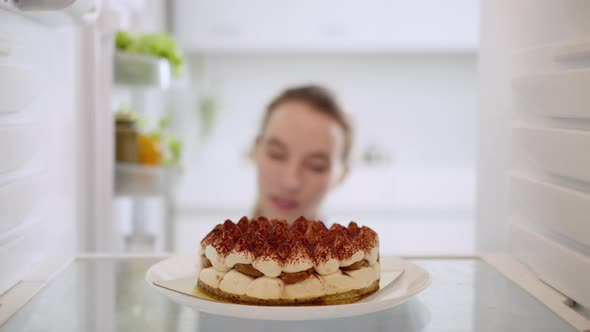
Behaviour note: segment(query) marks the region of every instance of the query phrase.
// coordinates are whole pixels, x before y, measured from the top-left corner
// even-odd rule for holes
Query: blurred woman
[[[290,223],[300,216],[312,219],[320,219],[322,203],[328,193],[344,180],[349,170],[349,161],[353,135],[350,121],[330,91],[323,87],[314,85],[309,85],[287,89],[270,102],[263,117],[261,128],[252,151],[252,156],[257,166],[258,192],[255,215],[288,220]]]

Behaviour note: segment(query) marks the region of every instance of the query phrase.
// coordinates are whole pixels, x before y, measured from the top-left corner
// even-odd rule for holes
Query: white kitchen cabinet
[[[478,0],[451,0],[447,1],[421,0],[416,1],[402,0],[393,1],[381,0],[355,1],[350,0],[340,1],[332,0],[314,1],[310,0],[292,1],[255,0],[246,2],[233,0],[180,0],[175,3],[175,33],[183,47],[190,52],[200,53],[247,52],[328,52],[333,51],[356,52],[470,52],[475,50],[478,44],[479,4]]]

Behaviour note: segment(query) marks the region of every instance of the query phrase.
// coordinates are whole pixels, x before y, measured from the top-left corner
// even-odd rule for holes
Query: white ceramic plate
[[[197,257],[175,256],[152,265],[146,273],[146,280],[152,287],[166,296],[171,300],[180,304],[188,306],[203,312],[225,316],[266,320],[305,320],[326,319],[359,315],[381,311],[399,305],[426,288],[431,283],[431,276],[427,271],[414,264],[398,258],[388,257],[382,257],[382,271],[393,271],[404,270],[403,274],[392,284],[372,295],[358,302],[352,304],[338,305],[283,307],[276,307],[243,305],[210,301],[183,294],[154,285],[154,281],[159,281],[183,278],[196,274]]]

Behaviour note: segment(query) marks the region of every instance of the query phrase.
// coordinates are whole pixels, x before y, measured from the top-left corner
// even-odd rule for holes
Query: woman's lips
[[[289,199],[288,199],[275,196],[271,197],[271,199],[272,204],[278,209],[284,211],[292,210],[297,208],[299,206],[298,205],[297,201]]]

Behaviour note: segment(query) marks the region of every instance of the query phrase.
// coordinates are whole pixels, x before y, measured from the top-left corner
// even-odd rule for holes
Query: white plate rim
[[[382,299],[391,293],[396,288],[388,287],[364,300],[351,304],[322,306],[320,311],[317,306],[286,306],[280,307],[244,305],[209,301],[183,294],[155,285],[152,281],[171,279],[169,278],[156,278],[156,270],[161,269],[166,265],[179,261],[189,264],[197,262],[194,256],[173,256],[153,264],[146,272],[145,280],[150,286],[174,302],[211,314],[238,318],[268,320],[314,320],[356,316],[385,310],[402,304],[428,287],[432,280],[430,273],[421,267],[411,262],[398,258],[393,259],[396,263],[381,267],[383,271],[393,270],[402,267],[405,271],[395,283],[405,278],[409,284],[416,284],[410,290],[402,295],[387,299]],[[179,278],[192,274],[183,273],[170,278]]]

